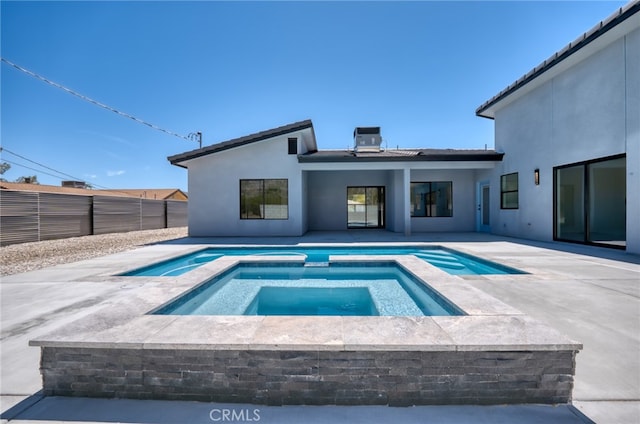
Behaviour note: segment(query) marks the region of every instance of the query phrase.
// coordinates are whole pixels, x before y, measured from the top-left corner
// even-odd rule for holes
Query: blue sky
[[[622,1],[522,2],[518,1],[482,2],[13,2],[1,1],[1,57],[93,99],[180,135],[203,131],[203,146],[309,118],[313,121],[319,149],[347,148],[351,145],[354,126],[380,126],[388,147],[482,148],[493,145],[493,121],[474,116],[477,107],[626,3]],[[1,135],[3,148],[103,188],[187,188],[187,170],[169,165],[167,156],[198,148],[196,143],[165,134],[80,99],[1,63]],[[62,178],[45,175],[52,170],[33,171],[14,164],[3,177],[11,181],[23,175],[37,175],[40,183],[59,185]],[[3,151],[2,159],[39,169],[33,164]]]

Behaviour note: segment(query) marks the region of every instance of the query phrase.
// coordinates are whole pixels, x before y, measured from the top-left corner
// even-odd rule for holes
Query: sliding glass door
[[[589,211],[588,218],[589,222],[588,229],[588,240],[593,243],[625,246],[626,234],[626,162],[624,157],[616,159],[590,164],[587,167],[589,187],[588,200]]]
[[[385,199],[384,187],[379,187],[347,187],[347,200],[348,220],[347,224],[348,228],[384,228],[384,197]]]
[[[556,238],[563,240],[584,242],[586,231],[584,217],[585,217],[584,200],[584,165],[579,165],[556,170],[556,195],[557,199],[556,234]]]
[[[555,228],[554,237],[558,240],[571,241],[624,248],[626,244],[626,156],[617,156],[554,168],[555,186]]]

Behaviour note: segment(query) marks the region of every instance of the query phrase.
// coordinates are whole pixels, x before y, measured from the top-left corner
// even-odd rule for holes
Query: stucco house
[[[312,230],[344,230],[352,228],[380,228],[406,234],[445,231],[480,231],[538,240],[558,240],[611,246],[640,254],[640,2],[631,2],[477,109],[476,115],[495,120],[495,150],[421,149],[382,149],[380,127],[356,127],[352,150],[319,150],[311,120],[298,122],[169,157],[171,163],[188,169],[189,213],[190,236],[296,236]]]
[[[491,229],[493,233],[540,240],[558,240],[625,248],[629,252],[640,253],[640,2],[636,1],[628,4],[581,36],[477,109],[476,115],[495,120],[495,149],[506,153],[504,159],[495,167],[488,180],[491,187]]]
[[[384,150],[380,148],[380,129],[376,127],[356,128],[354,150],[318,150],[312,122],[306,120],[170,157],[170,162],[189,169],[189,231],[191,236],[237,236],[241,235],[264,236],[297,236],[311,230],[345,230],[351,228],[384,228],[391,231],[405,233],[429,231],[475,231],[475,183],[478,173],[492,169],[504,156],[492,150],[449,150],[415,149]]]

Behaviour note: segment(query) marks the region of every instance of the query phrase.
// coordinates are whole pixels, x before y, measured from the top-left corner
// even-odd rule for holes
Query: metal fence
[[[108,196],[89,196],[4,190],[0,190],[0,246],[12,244],[90,235],[143,230],[179,227],[187,225],[187,201],[155,200]]]
[[[188,203],[185,201],[176,201],[166,200],[166,227],[169,228],[179,227],[183,227],[188,225],[187,213],[187,207]]]

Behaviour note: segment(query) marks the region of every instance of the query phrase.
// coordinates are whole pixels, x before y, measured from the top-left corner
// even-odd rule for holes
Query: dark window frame
[[[347,193],[347,229],[382,229],[386,228],[386,186],[347,186],[346,195]],[[365,216],[367,213],[367,207],[374,205],[367,202],[368,197],[366,193],[373,189],[375,190],[377,198],[376,209],[378,213],[377,216],[377,225],[368,226],[368,223],[364,225],[349,225],[350,220],[349,216],[350,214],[348,202],[350,197],[350,191],[353,189],[363,189],[365,198]]]
[[[591,212],[589,207],[590,201],[590,185],[589,166],[595,164],[624,158],[626,161],[627,154],[624,153],[566,164],[553,167],[553,240],[562,242],[602,247],[621,250],[626,250],[626,246],[590,241],[589,217]],[[584,190],[583,194],[584,214],[584,237],[582,241],[558,237],[558,231],[557,227],[558,217],[558,202],[557,179],[558,171],[569,168],[578,166],[582,167]]]
[[[411,211],[411,218],[451,218],[454,216],[453,201],[453,181],[412,181],[410,184],[410,192],[411,194],[412,185],[417,184],[429,184],[431,188],[432,183],[433,184],[449,184],[450,202],[451,206],[449,210],[450,210],[450,215],[431,215],[430,209],[426,207],[426,203],[424,203],[425,207],[425,215],[414,215],[413,211]],[[410,205],[413,205],[413,200],[411,197],[410,201]],[[430,188],[430,193],[433,191]],[[421,200],[424,201],[424,199]]]
[[[288,138],[288,154],[291,155],[297,155],[298,153],[298,147],[297,145],[298,139],[294,137],[290,137],[292,138]]]
[[[279,179],[239,179],[239,200],[240,220],[289,220],[288,179],[281,178]],[[285,202],[280,205],[286,205],[286,212],[285,217],[267,217],[266,211],[268,188],[268,183],[279,182],[284,182],[286,188],[284,198]],[[252,201],[253,205],[248,205],[246,204],[251,200],[246,197],[247,196],[243,190],[243,183],[248,184],[252,182],[259,182],[260,188],[258,198],[259,202]],[[251,206],[255,209],[257,207],[258,212],[250,216],[249,210]]]
[[[519,177],[518,172],[513,172],[508,174],[504,174],[500,176],[500,208],[503,210],[515,210],[519,209]],[[516,190],[505,190],[504,185],[505,187],[505,178],[515,175],[516,179]],[[505,194],[509,194],[512,193],[516,193],[517,197],[515,208],[514,206],[505,206]]]

